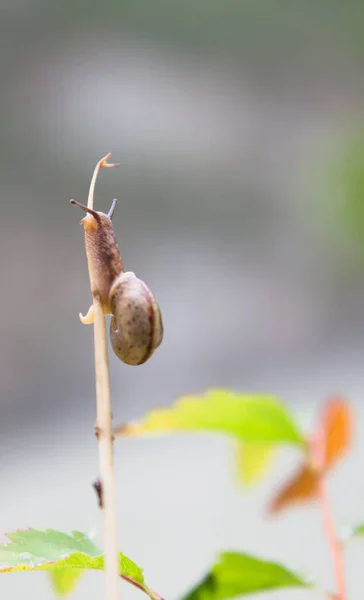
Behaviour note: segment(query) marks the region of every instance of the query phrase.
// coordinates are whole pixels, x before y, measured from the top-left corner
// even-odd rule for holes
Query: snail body
[[[111,314],[110,333],[111,345],[116,356],[123,362],[129,365],[139,365],[145,363],[161,343],[163,338],[163,325],[160,309],[152,293],[146,284],[142,281],[132,272],[125,272],[113,229],[112,218],[117,201],[114,200],[108,214],[93,210],[73,200],[71,202],[87,213],[80,223],[84,227],[85,233],[86,250],[92,295],[99,298],[105,315]],[[94,323],[93,304],[85,316],[80,315],[81,322],[85,324]]]

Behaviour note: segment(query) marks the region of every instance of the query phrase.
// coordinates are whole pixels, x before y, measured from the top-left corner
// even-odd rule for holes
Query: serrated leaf
[[[83,571],[82,569],[75,569],[64,567],[66,568],[60,568],[52,569],[49,574],[52,588],[56,595],[61,596],[65,596],[72,592],[75,588],[80,578],[82,577]]]
[[[196,432],[212,432],[226,434],[245,441],[254,442],[277,442],[304,446],[305,441],[288,410],[283,404],[273,397],[236,394],[226,390],[210,390],[203,396],[184,396],[171,408],[151,411],[142,422],[121,427],[116,434],[125,436],[187,431]]]
[[[238,480],[243,484],[247,486],[255,483],[265,475],[271,466],[274,454],[276,449],[275,445],[257,442],[241,442],[237,444],[236,451],[236,456]]]
[[[207,576],[189,593],[182,600],[224,600],[251,593],[289,587],[310,587],[309,583],[297,574],[279,564],[259,559],[248,554],[228,552],[220,555],[220,559],[211,569]]]
[[[43,531],[28,529],[5,534],[10,543],[0,544],[0,573],[27,571],[49,571],[55,590],[64,595],[76,585],[76,571],[82,573],[85,569],[98,570],[104,570],[104,557],[101,551],[86,534],[76,531],[67,534],[50,529]],[[143,590],[155,600],[158,596],[149,590],[145,584],[142,570],[136,564],[123,554],[119,552],[119,567],[121,577]]]

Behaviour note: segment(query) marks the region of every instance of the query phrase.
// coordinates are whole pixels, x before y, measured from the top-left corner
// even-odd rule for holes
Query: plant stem
[[[138,582],[130,577],[124,575],[120,575],[123,579],[144,592],[149,596],[151,600],[164,600],[161,596],[149,588],[146,584]]]
[[[336,532],[332,512],[330,499],[325,474],[326,445],[324,432],[320,432],[311,440],[311,448],[313,465],[318,475],[317,489],[322,512],[324,528],[325,532],[331,551],[336,582],[336,596],[338,600],[346,600],[346,591],[343,558],[343,550],[341,542]]]
[[[117,534],[117,519],[113,448],[111,401],[109,369],[105,320],[101,299],[98,294],[93,294],[95,371],[97,404],[97,422],[99,454],[99,464],[102,489],[102,506],[106,585],[106,600],[119,600],[119,568]],[[96,165],[90,185],[87,206],[93,210],[94,190],[97,177],[101,168],[111,168],[119,165],[107,163],[110,153],[102,159]]]
[[[324,477],[320,477],[318,484],[318,492],[321,503],[323,516],[324,526],[331,550],[334,569],[336,580],[336,584],[337,596],[339,600],[345,600],[346,598],[345,578],[344,571],[342,547],[341,543],[336,533],[332,516],[331,505],[326,482]]]
[[[106,581],[106,600],[119,600],[119,569],[117,535],[116,500],[113,449],[113,441],[109,373],[105,319],[100,299],[95,296],[93,300],[94,313],[95,374],[96,378],[97,412],[98,438],[100,474],[102,483],[103,497],[102,510]]]

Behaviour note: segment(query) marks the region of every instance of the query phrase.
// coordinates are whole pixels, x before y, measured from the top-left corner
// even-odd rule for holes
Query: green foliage
[[[49,571],[53,588],[59,595],[64,595],[72,590],[85,569],[98,570],[104,570],[104,558],[101,551],[87,535],[74,530],[70,535],[50,529],[44,531],[30,530],[19,530],[5,535],[10,543],[0,544],[0,573],[38,570]],[[123,554],[119,552],[119,567],[121,576],[147,593],[153,598],[155,597],[145,584],[142,570],[132,561]]]
[[[63,568],[59,567],[52,570],[49,572],[52,587],[56,595],[61,596],[65,596],[72,592],[76,586],[83,573],[82,569],[78,569],[69,567],[65,567]]]
[[[358,524],[360,525],[356,525],[351,532],[350,538],[360,537],[364,537],[364,524]]]
[[[190,396],[182,398],[171,408],[152,412],[140,423],[123,426],[118,433],[122,435],[142,435],[157,433],[189,431],[221,433],[235,438],[240,479],[245,483],[253,483],[267,471],[274,451],[282,444],[290,444],[305,452],[298,470],[277,492],[270,508],[271,515],[296,503],[320,499],[318,484],[348,448],[352,439],[352,415],[350,406],[345,398],[336,396],[328,398],[320,413],[316,427],[307,437],[312,443],[305,442],[306,438],[299,430],[285,406],[273,397],[235,394],[225,390],[212,390],[204,396]],[[85,569],[104,570],[104,558],[101,551],[86,534],[76,531],[66,534],[50,529],[43,531],[29,529],[5,534],[10,543],[0,545],[0,572],[7,572],[43,570],[48,572],[54,592],[61,597],[71,593]],[[281,564],[260,559],[245,553],[224,552],[206,575],[182,600],[224,600],[258,592],[288,588],[314,588],[313,584]],[[141,569],[121,552],[119,558],[120,576],[149,595],[152,600],[163,600],[146,586]],[[352,529],[349,539],[364,536],[364,524],[359,524]],[[322,463],[319,471],[311,466],[316,463],[318,454]],[[320,446],[313,444],[312,440],[319,440]],[[328,593],[328,597],[339,598]],[[328,510],[324,502],[324,511]]]
[[[238,480],[243,484],[247,486],[255,483],[264,476],[269,469],[276,449],[275,445],[261,442],[242,442],[237,445],[237,466]]]
[[[301,577],[279,564],[258,559],[250,555],[239,553],[222,553],[218,562],[211,569],[207,576],[189,593],[182,600],[223,600],[255,592],[291,587],[310,587],[310,584]]]
[[[153,411],[146,417],[144,421],[135,425],[124,427],[121,433],[125,435],[134,435],[183,431],[203,431],[227,434],[246,442],[276,442],[301,446],[305,445],[304,437],[297,427],[293,418],[283,404],[273,397],[267,396],[237,394],[226,390],[211,390],[204,396],[187,396],[180,399],[172,408]]]

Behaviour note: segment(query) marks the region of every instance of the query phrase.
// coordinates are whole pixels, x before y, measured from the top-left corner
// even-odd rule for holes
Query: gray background
[[[115,195],[120,199],[114,222],[124,262],[151,286],[163,310],[166,340],[150,362],[139,369],[128,368],[110,357],[115,422],[139,418],[154,406],[171,404],[180,394],[198,392],[214,386],[278,394],[308,424],[328,393],[343,392],[353,401],[357,416],[354,454],[330,477],[336,520],[341,527],[364,519],[363,449],[359,448],[363,420],[364,288],[364,176],[363,107],[364,7],[354,0],[299,1],[133,0],[123,2],[0,0],[1,111],[0,176],[1,204],[0,239],[2,292],[0,366],[1,532],[27,526],[94,531],[99,540],[100,517],[90,485],[97,474],[97,448],[92,434],[95,416],[92,329],[80,326],[77,313],[88,309],[90,298],[79,211],[67,204],[70,197],[85,202],[94,163],[111,149],[120,169],[101,173],[97,187],[97,207],[106,211]],[[297,455],[285,450],[267,479],[253,491],[240,490],[235,483],[233,443],[212,436],[179,436],[168,439],[123,441],[116,444],[120,548],[145,568],[146,581],[169,600],[178,599],[203,573],[219,550],[240,549],[285,562],[330,586],[333,574],[316,506],[300,508],[268,521],[263,508],[275,488],[297,464]],[[9,600],[27,595],[42,600],[53,596],[42,573],[1,576],[0,593]],[[362,598],[364,548],[357,544],[347,551],[350,599]],[[102,598],[103,577],[89,573],[73,597]],[[308,593],[287,591],[270,597],[304,598]],[[123,585],[123,598],[139,593]]]

